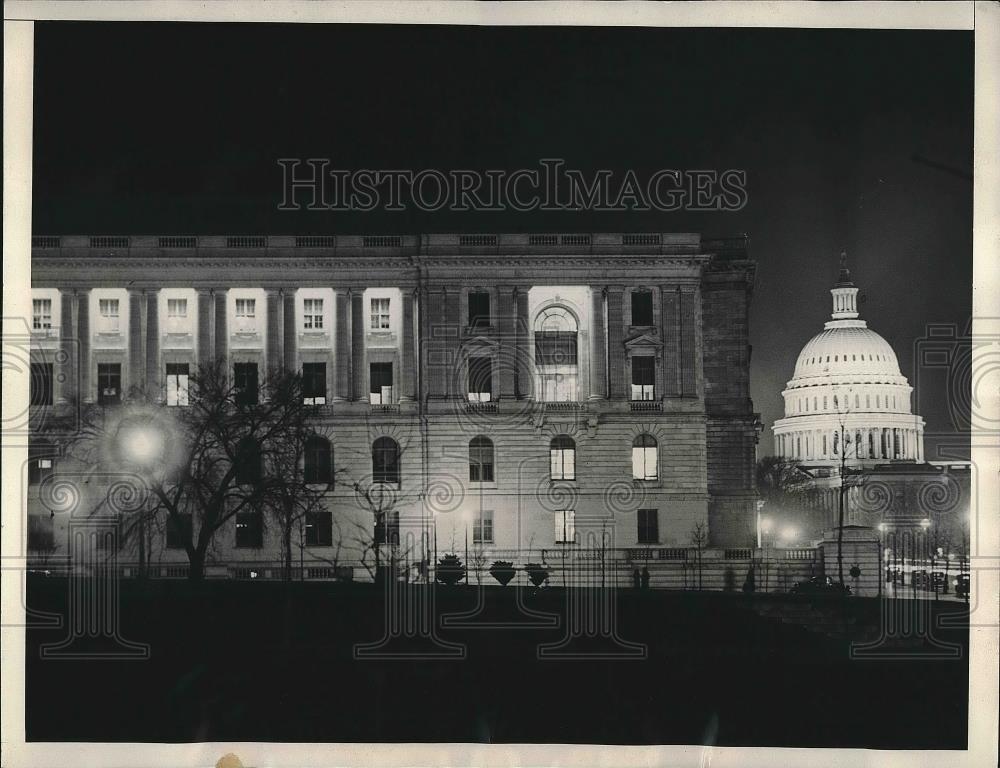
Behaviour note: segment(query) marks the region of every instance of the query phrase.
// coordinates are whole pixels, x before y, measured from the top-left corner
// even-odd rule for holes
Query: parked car
[[[969,594],[970,586],[970,578],[969,574],[960,574],[956,579],[954,583],[956,597],[964,597]]]
[[[850,587],[836,582],[829,576],[814,576],[806,581],[800,582],[794,585],[790,591],[793,594],[821,596],[828,596],[851,595]]]

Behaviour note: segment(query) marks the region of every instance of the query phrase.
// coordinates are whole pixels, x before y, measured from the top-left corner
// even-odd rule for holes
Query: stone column
[[[221,360],[226,367],[231,365],[228,356],[229,352],[228,307],[228,289],[222,288],[213,289],[214,303],[214,320],[213,324],[214,342],[214,355]]]
[[[681,381],[682,395],[688,397],[697,396],[699,372],[697,343],[698,333],[698,314],[697,302],[698,294],[692,290],[683,290],[679,293],[680,313],[680,353],[679,360],[681,372]]]
[[[412,402],[415,398],[414,388],[415,376],[414,323],[414,307],[415,293],[405,288],[402,293],[402,323],[401,360],[399,376],[400,388],[400,402]]]
[[[364,320],[363,290],[354,289],[351,293],[351,349],[352,371],[352,399],[361,402],[369,402],[369,395],[365,357],[365,349],[366,327]]]
[[[604,306],[605,298],[603,288],[599,286],[591,286],[591,330],[590,371],[590,400],[604,400],[607,395],[607,343]]]
[[[516,305],[515,290],[512,286],[498,286],[499,301],[498,312],[499,317],[500,353],[498,362],[499,372],[499,396],[501,400],[511,400],[515,398],[515,383],[517,364]]]
[[[266,359],[267,375],[282,368],[284,364],[284,297],[282,289],[266,289]]]
[[[79,366],[80,366],[78,323],[78,297],[73,289],[60,289],[60,345],[62,352],[62,361],[54,378],[53,386],[59,386],[59,399],[65,402],[70,402],[76,399],[80,392]]]
[[[79,393],[81,401],[88,402],[95,400],[95,393],[91,391],[90,383],[91,379],[91,333],[89,309],[90,290],[84,290],[75,294],[76,318],[76,335],[79,345],[79,360],[78,364],[79,378]]]
[[[334,321],[333,344],[334,376],[335,382],[333,402],[343,402],[351,399],[351,316],[350,305],[351,301],[349,292],[343,289],[334,289]]]
[[[159,291],[155,289],[149,289],[146,294],[146,390],[149,397],[159,401],[161,392],[161,374],[159,357],[160,353],[159,306]]]
[[[622,399],[627,398],[625,376],[624,322],[623,313],[624,289],[620,286],[608,286],[607,291],[607,330],[609,381],[609,399]]]
[[[528,307],[529,296],[527,287],[518,287],[515,291],[515,302],[516,318],[515,322],[516,350],[515,392],[518,399],[534,399],[534,384],[532,375],[533,367],[533,351],[530,347],[530,323]]]
[[[294,371],[299,370],[297,349],[296,304],[296,291],[292,289],[286,289],[283,294],[283,363],[286,370]]]
[[[129,288],[128,293],[128,337],[127,341],[128,369],[127,385],[123,387],[123,395],[133,389],[137,390],[145,386],[146,380],[146,365],[145,332],[146,328],[145,315],[146,306],[144,293],[141,289]]]
[[[197,288],[197,348],[199,365],[206,366],[212,365],[216,358],[216,316],[215,297],[212,290],[208,288]]]

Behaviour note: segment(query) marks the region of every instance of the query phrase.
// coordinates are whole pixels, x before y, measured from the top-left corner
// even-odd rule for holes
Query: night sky
[[[638,29],[39,23],[35,25],[34,234],[329,234],[451,232],[695,231],[713,235],[748,232],[759,272],[751,312],[753,398],[766,426],[759,453],[771,452],[770,425],[781,416],[780,390],[791,376],[798,350],[830,318],[829,294],[842,248],[866,298],[861,315],[895,347],[904,374],[914,383],[913,348],[928,323],[951,323],[964,331],[971,315],[973,38],[971,32]],[[537,169],[539,158],[558,157],[589,174],[600,167],[647,177],[657,169],[746,169],[749,204],[740,212],[417,212],[278,212],[281,192],[279,157],[324,157],[340,168]],[[920,390],[916,403],[930,433],[953,432],[943,386]]]

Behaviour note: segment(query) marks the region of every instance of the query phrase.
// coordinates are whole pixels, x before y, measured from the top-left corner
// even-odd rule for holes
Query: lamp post
[[[925,568],[929,559],[931,566],[931,573],[930,577],[933,582],[933,556],[928,545],[928,540],[929,530],[931,526],[931,522],[929,518],[923,518],[920,522],[920,526],[923,531],[922,548],[922,552]],[[916,585],[914,580],[913,584],[914,596],[916,589]],[[926,590],[926,582],[925,587]]]
[[[166,451],[166,435],[163,429],[151,419],[139,418],[125,419],[120,425],[115,437],[117,453],[121,459],[136,468],[144,480],[148,480],[155,468],[164,462]],[[147,569],[146,534],[145,517],[144,511],[140,511],[138,524],[139,542],[139,575],[145,577]]]
[[[766,516],[759,519],[759,546],[762,546],[764,554],[764,592],[768,592],[769,580],[769,563],[768,559],[769,535],[772,528],[772,520]]]

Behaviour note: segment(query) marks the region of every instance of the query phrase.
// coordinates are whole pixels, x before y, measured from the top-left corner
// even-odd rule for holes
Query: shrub
[[[541,586],[545,582],[549,574],[549,570],[542,565],[534,563],[528,563],[523,567],[530,581],[536,588]]]
[[[492,563],[489,569],[489,573],[493,576],[493,578],[503,586],[505,586],[515,577],[516,573],[512,562],[508,561],[497,560]]]
[[[450,586],[456,584],[464,577],[466,569],[460,558],[454,554],[446,554],[437,562],[436,580]]]

